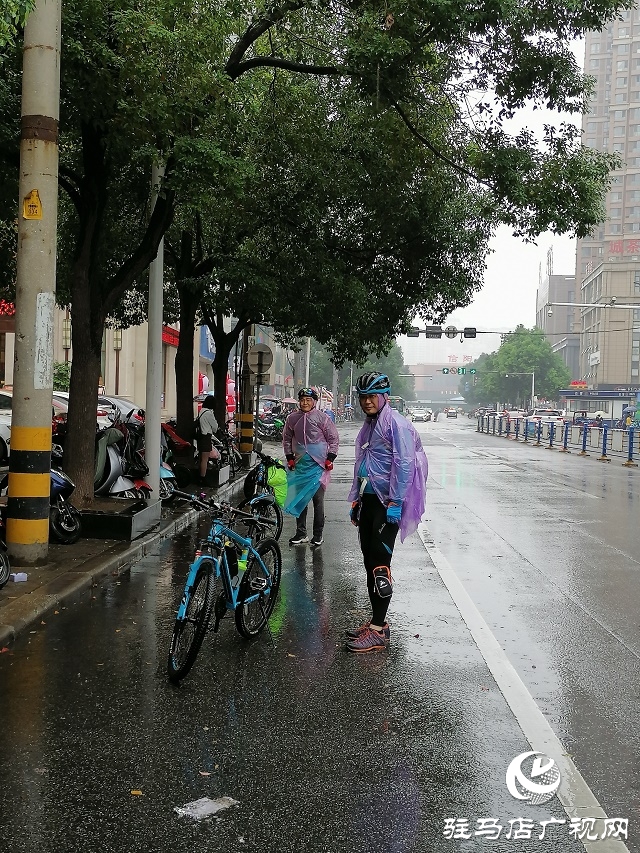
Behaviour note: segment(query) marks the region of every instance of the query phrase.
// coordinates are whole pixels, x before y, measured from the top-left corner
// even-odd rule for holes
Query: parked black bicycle
[[[256,452],[259,462],[246,476],[243,487],[245,498],[239,505],[239,509],[244,509],[256,495],[271,495],[276,497],[276,489],[282,490],[282,495],[286,496],[286,469],[281,461],[261,452]],[[277,524],[273,538],[279,539],[283,525],[283,511],[275,499],[271,508],[263,513],[275,519]]]

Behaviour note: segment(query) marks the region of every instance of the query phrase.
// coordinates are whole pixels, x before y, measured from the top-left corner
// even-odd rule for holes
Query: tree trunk
[[[191,441],[193,437],[194,405],[193,372],[195,327],[195,319],[200,295],[185,287],[181,287],[179,291],[180,301],[180,329],[179,342],[176,354],[175,365],[177,420],[177,432],[183,439]]]
[[[235,341],[231,339],[229,335],[222,335],[220,341],[216,341],[216,350],[214,360],[212,366],[214,381],[214,388],[215,406],[214,411],[216,419],[221,427],[226,423],[227,410],[226,407],[228,364],[229,356],[232,350],[235,345]]]
[[[74,501],[78,506],[85,507],[90,504],[94,496],[94,470],[97,399],[101,365],[101,346],[103,323],[102,318],[91,318],[88,306],[88,282],[86,288],[76,288],[72,318],[72,342],[74,357],[72,363],[70,383],[70,399],[64,457],[64,468],[75,484]],[[84,292],[85,300],[79,297]]]

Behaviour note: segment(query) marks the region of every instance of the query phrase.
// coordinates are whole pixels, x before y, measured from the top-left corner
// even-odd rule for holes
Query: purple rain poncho
[[[428,462],[419,437],[413,425],[386,403],[373,418],[367,418],[356,439],[356,457],[353,483],[348,499],[353,502],[359,499],[360,493],[359,471],[364,460],[369,482],[379,500],[385,505],[390,501],[401,503],[402,507],[400,526],[401,541],[416,530],[425,508]],[[388,395],[379,395],[386,399]]]
[[[296,459],[296,469],[287,472],[288,490],[284,511],[289,514],[298,517],[311,500],[320,485],[326,489],[330,480],[330,471],[325,470],[324,466],[328,454],[338,455],[339,439],[337,428],[330,418],[322,412],[314,408],[307,413],[297,410],[291,413],[286,420],[283,433],[283,447],[285,455],[294,454]]]

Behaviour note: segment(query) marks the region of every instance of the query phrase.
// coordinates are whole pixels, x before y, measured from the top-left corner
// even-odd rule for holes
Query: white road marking
[[[602,833],[602,821],[608,817],[534,700],[448,561],[433,541],[425,525],[421,524],[418,531],[424,546],[468,628],[496,683],[510,707],[523,733],[533,749],[542,752],[554,759],[561,773],[562,783],[557,796],[569,818],[597,818],[595,832]],[[589,853],[628,853],[628,847],[622,841],[615,839],[588,841],[584,839],[580,841]],[[616,817],[630,817],[627,815],[616,815]]]

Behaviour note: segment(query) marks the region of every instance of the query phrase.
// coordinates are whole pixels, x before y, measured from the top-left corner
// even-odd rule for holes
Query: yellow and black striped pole
[[[51,437],[51,418],[46,427],[29,427],[12,425],[9,482],[7,537],[11,554],[28,562],[36,561],[47,554],[49,515]]]
[[[47,561],[48,542],[53,362],[53,323],[55,299],[58,174],[58,140],[61,0],[37,0],[26,24],[24,38],[18,225],[15,350],[6,538],[10,557],[14,564],[28,565]]]

